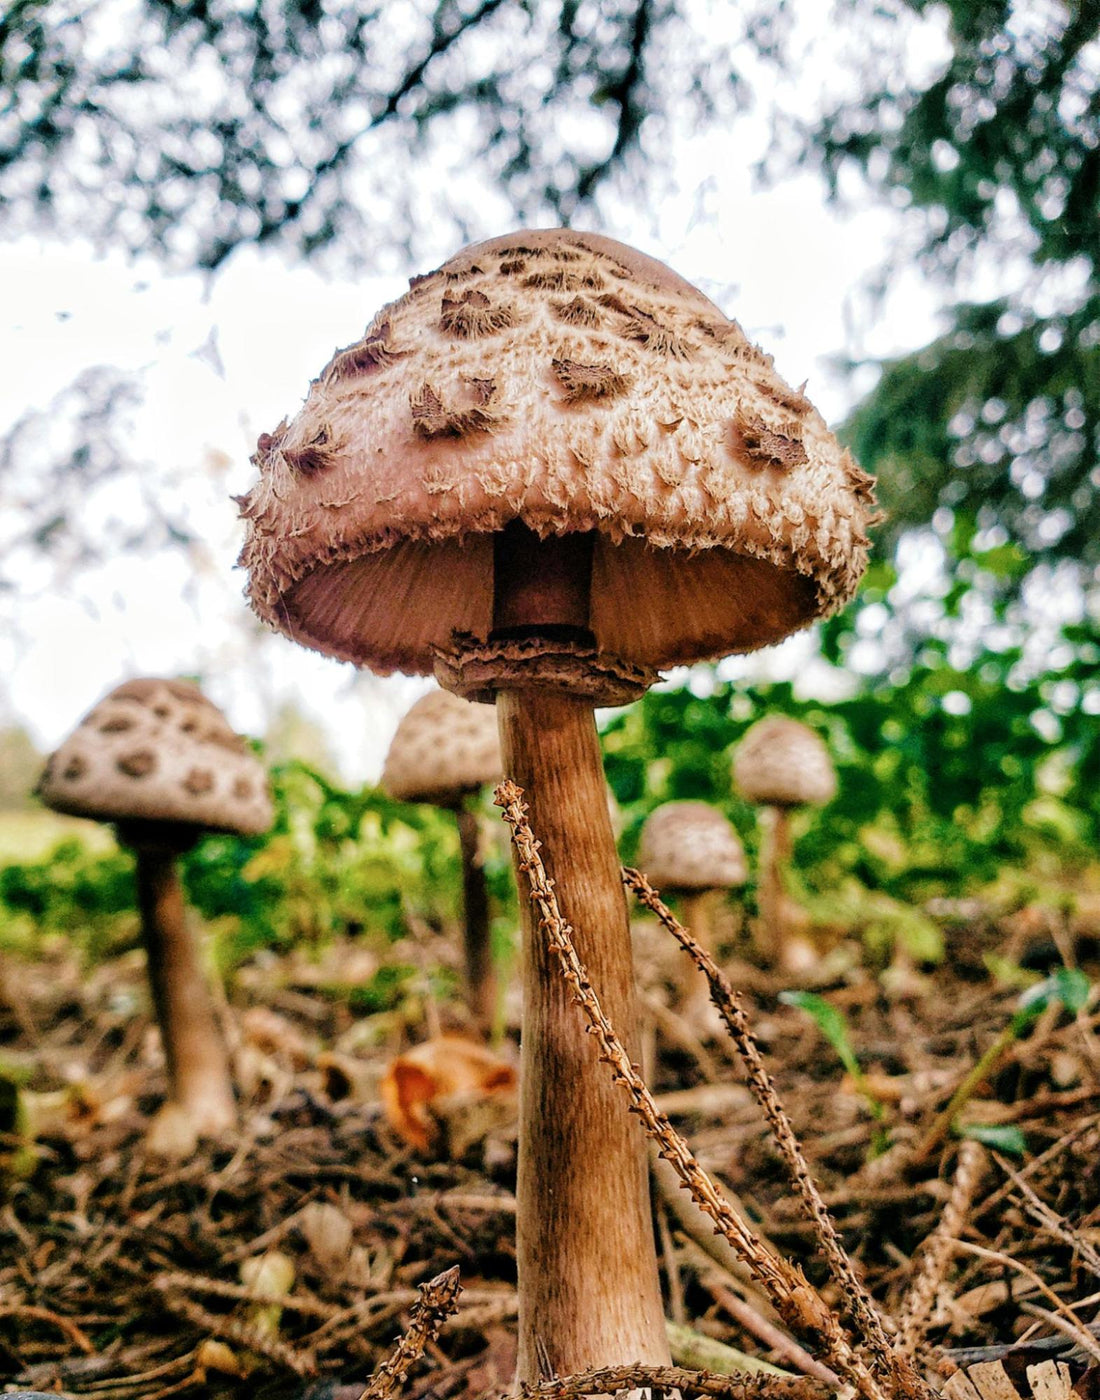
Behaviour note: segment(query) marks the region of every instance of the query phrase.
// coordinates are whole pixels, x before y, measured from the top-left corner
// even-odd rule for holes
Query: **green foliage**
[[[93,956],[123,945],[135,936],[137,928],[132,857],[124,851],[92,852],[78,839],[70,836],[57,843],[46,856],[0,865],[0,946],[32,951],[40,939],[54,935],[77,937]]]
[[[337,935],[365,933],[393,940],[404,932],[406,908],[438,926],[456,921],[461,887],[457,831],[451,815],[428,806],[396,803],[374,787],[349,793],[301,762],[290,762],[272,771],[277,814],[271,833],[256,838],[208,837],[185,858],[185,882],[189,900],[206,919],[234,915],[237,930],[230,940],[230,961],[241,958],[257,947],[285,948],[302,943],[319,947]]]
[[[967,1124],[958,1126],[957,1137],[971,1139],[1006,1155],[1021,1158],[1026,1155],[1027,1147],[1026,1137],[1021,1129],[1014,1125],[976,1124]]]
[[[187,900],[204,920],[218,925],[221,958],[232,965],[259,947],[319,946],[339,935],[365,934],[388,941],[404,933],[406,908],[436,927],[456,922],[461,891],[458,839],[453,817],[431,807],[397,804],[374,788],[348,793],[298,761],[273,770],[276,817],[271,833],[256,837],[209,835],[182,859]],[[31,952],[40,937],[59,933],[73,938],[92,956],[137,936],[133,859],[126,851],[92,852],[79,840],[69,837],[40,858],[0,864],[0,941]],[[498,860],[492,873],[495,893],[506,897],[504,861]],[[380,984],[376,991],[383,1001],[391,997],[392,987]]]
[[[938,505],[965,514],[1034,556],[1099,561],[1100,516],[1094,479],[1100,435],[1100,282],[1095,218],[1100,190],[1100,142],[1098,138],[1100,11],[1092,4],[1025,6],[952,0],[943,8],[918,0],[894,0],[867,23],[859,96],[825,112],[817,124],[801,132],[800,157],[823,168],[835,194],[857,170],[873,191],[896,207],[913,209],[903,257],[912,258],[914,240],[925,268],[940,277],[955,296],[946,331],[928,347],[885,364],[878,384],[852,417],[846,429],[862,465],[879,474],[892,532],[927,523]],[[946,58],[912,86],[897,82],[897,46],[917,16],[932,23],[945,14]],[[975,302],[958,293],[978,266],[1000,293]],[[847,21],[870,20],[866,0],[846,0]]]
[[[623,846],[628,861],[633,858],[640,826],[651,809],[663,801],[689,797],[714,802],[730,817],[752,850],[757,842],[755,812],[731,788],[730,765],[733,749],[749,725],[769,711],[793,715],[822,734],[838,767],[838,794],[825,810],[805,810],[795,818],[795,862],[808,893],[836,896],[849,880],[909,905],[938,894],[957,894],[995,880],[1006,865],[1024,867],[1045,851],[1063,863],[1087,860],[1100,837],[1100,741],[1080,655],[1059,674],[1019,679],[1019,652],[985,653],[964,670],[949,663],[944,645],[930,642],[912,667],[894,679],[872,681],[849,698],[829,704],[797,698],[787,682],[748,689],[720,683],[706,696],[686,689],[653,691],[639,704],[613,717],[604,734],[608,778],[626,819]]]

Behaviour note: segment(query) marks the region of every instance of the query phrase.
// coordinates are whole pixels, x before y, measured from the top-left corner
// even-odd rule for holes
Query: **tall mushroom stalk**
[[[118,841],[135,853],[138,903],[154,1008],[164,1048],[169,1084],[168,1100],[150,1128],[149,1146],[172,1156],[186,1156],[199,1136],[217,1136],[236,1125],[237,1113],[228,1057],[196,941],[189,926],[178,871],[178,860],[208,831],[256,834],[268,828],[273,815],[265,775],[257,759],[198,688],[186,681],[143,679],[123,683],[95,706],[48,761],[37,790],[46,805],[71,814],[115,823]]]
[[[463,888],[463,957],[467,1003],[474,1021],[482,1031],[491,1032],[497,1016],[498,990],[492,953],[489,892],[480,852],[478,813],[472,802],[482,787],[498,780],[502,773],[496,717],[491,707],[476,705],[441,689],[421,697],[401,720],[388,751],[380,784],[395,800],[432,804],[454,813],[459,838]]]
[[[608,238],[560,229],[511,234],[464,250],[378,314],[360,341],[338,352],[313,386],[300,413],[258,442],[259,480],[241,503],[250,530],[243,554],[253,608],[294,640],[377,671],[433,672],[447,690],[497,704],[505,771],[524,788],[543,856],[601,1001],[632,1055],[638,1053],[629,925],[608,813],[593,709],[638,698],[663,667],[766,646],[850,598],[865,564],[871,485],[806,400],[705,296],[662,264]],[[525,920],[517,1241],[521,1380],[668,1356],[648,1200],[644,1140],[617,1104],[528,909]]]
[[[568,986],[559,975],[532,903],[521,895],[524,984],[521,1050],[519,1147],[517,1177],[517,1271],[522,1279],[519,1375],[535,1377],[546,1349],[560,1374],[579,1369],[609,1349],[660,1365],[668,1356],[649,1207],[647,1169],[643,1143],[607,1076],[594,1073],[592,1046],[580,1034]],[[641,1056],[630,931],[591,696],[522,676],[498,689],[496,701],[505,771],[523,788],[549,871],[574,927],[575,941],[606,1011],[634,1060]],[[593,534],[582,533],[540,540],[528,527],[513,521],[496,537],[492,642],[521,656],[526,642],[562,648],[592,646],[589,626]]]

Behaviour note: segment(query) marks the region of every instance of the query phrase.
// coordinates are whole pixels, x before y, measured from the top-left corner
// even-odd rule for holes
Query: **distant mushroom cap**
[[[873,487],[807,400],[711,301],[664,265],[606,237],[567,230],[520,231],[464,250],[379,312],[360,341],[338,352],[314,384],[299,415],[260,438],[255,458],[261,477],[240,503],[249,531],[242,555],[252,606],[267,622],[303,644],[378,671],[432,672],[434,647],[446,646],[455,631],[486,638],[492,617],[492,534],[516,519],[541,535],[596,531],[590,622],[599,649],[638,666],[665,666],[766,646],[849,600],[865,564]]]
[[[443,689],[423,695],[403,717],[394,735],[384,765],[380,786],[392,797],[400,801],[449,804],[503,776],[496,712],[492,707],[467,701]]]
[[[101,820],[163,822],[242,834],[257,834],[269,828],[273,814],[265,770],[244,741],[194,683],[180,680],[134,679],[119,686],[97,704],[48,760],[37,790],[45,805],[69,814]]]
[[[768,716],[751,726],[737,746],[733,763],[734,785],[748,801],[781,806],[806,804],[825,805],[836,792],[836,776],[833,762],[822,739],[804,724],[785,716]]]
[[[656,808],[643,825],[639,843],[638,861],[645,874],[658,887],[688,891],[738,887],[746,881],[748,872],[743,849],[735,829],[721,811],[705,802],[693,801],[673,801]]]

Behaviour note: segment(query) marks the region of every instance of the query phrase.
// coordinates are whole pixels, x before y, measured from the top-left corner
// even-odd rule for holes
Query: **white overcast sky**
[[[407,277],[360,277],[343,284],[273,254],[241,253],[214,279],[164,275],[154,264],[136,265],[117,255],[96,256],[84,245],[24,240],[2,246],[6,291],[0,313],[0,432],[28,409],[43,408],[84,369],[102,363],[141,373],[146,395],[130,446],[134,457],[168,465],[193,464],[196,513],[208,528],[209,552],[156,567],[124,557],[63,593],[30,588],[20,604],[16,634],[0,639],[0,723],[23,722],[41,748],[52,748],[101,693],[131,674],[200,673],[211,696],[242,731],[261,732],[278,702],[288,699],[329,728],[347,778],[375,777],[396,719],[424,683],[355,680],[351,670],[281,641],[243,651],[243,577],[232,568],[240,536],[230,495],[247,489],[255,473],[248,460],[257,436],[294,410],[334,348],[356,339],[377,307],[404,291]],[[819,180],[807,174],[761,191],[749,172],[767,134],[749,119],[742,124],[744,163],[713,169],[707,139],[687,140],[674,154],[682,195],[642,218],[628,212],[603,222],[602,230],[657,255],[704,289],[765,348],[791,383],[809,380],[808,394],[831,421],[849,408],[855,387],[830,367],[834,357],[889,353],[926,343],[936,332],[937,298],[914,271],[900,278],[872,321],[859,291],[898,236],[897,216],[879,209],[844,216],[827,207]],[[761,663],[785,674],[804,667],[810,643],[798,637]],[[934,62],[937,44],[931,33],[926,59]]]

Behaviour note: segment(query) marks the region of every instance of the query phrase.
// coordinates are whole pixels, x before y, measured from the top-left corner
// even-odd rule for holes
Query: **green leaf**
[[[1017,1001],[1018,1009],[1010,1023],[1014,1033],[1018,1038],[1047,1007],[1054,1003],[1061,1003],[1071,1014],[1075,1014],[1086,1005],[1090,994],[1090,985],[1087,977],[1080,970],[1062,967],[1050,976],[1026,990]]]
[[[957,1126],[956,1132],[958,1137],[973,1140],[1011,1156],[1022,1157],[1026,1155],[1027,1147],[1025,1135],[1019,1127],[1011,1125],[975,1124],[966,1124]]]
[[[1088,1002],[1091,990],[1091,985],[1086,975],[1078,968],[1061,967],[1054,973],[1051,980],[1057,985],[1057,996],[1068,1012],[1075,1015],[1084,1009]]]
[[[785,991],[780,994],[780,1000],[786,1004],[798,1007],[808,1013],[837,1053],[848,1072],[858,1080],[862,1080],[862,1072],[850,1040],[847,1023],[842,1012],[819,995],[804,991]]]

